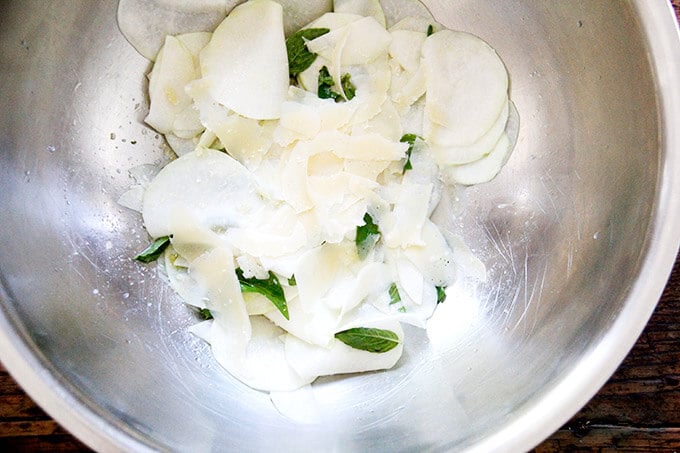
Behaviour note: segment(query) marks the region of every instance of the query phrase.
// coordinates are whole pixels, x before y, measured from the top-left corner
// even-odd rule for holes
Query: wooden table
[[[680,256],[676,261],[672,274],[654,314],[632,351],[612,377],[594,398],[566,424],[535,449],[537,453],[572,451],[625,451],[646,452],[651,451],[680,452]],[[40,409],[21,389],[0,363],[0,451],[90,451],[87,447],[72,436]],[[680,0],[672,0],[676,13],[680,18]]]

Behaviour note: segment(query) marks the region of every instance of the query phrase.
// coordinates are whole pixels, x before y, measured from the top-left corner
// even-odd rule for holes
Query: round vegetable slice
[[[275,119],[279,117],[281,105],[285,99],[289,83],[288,64],[283,27],[282,9],[279,4],[270,0],[251,0],[235,8],[216,29],[211,40],[200,54],[200,64],[203,77],[208,81],[210,94],[214,100],[239,114],[252,119]]]
[[[451,146],[466,146],[474,143],[491,128],[499,116],[507,99],[508,79],[505,67],[493,48],[476,36],[467,33],[448,30],[443,30],[429,36],[423,45],[423,58],[427,73],[427,88],[425,110],[427,120],[447,128],[450,132]]]
[[[172,234],[172,223],[179,221],[178,213],[207,228],[226,228],[230,226],[243,226],[253,224],[259,210],[263,209],[265,202],[259,194],[259,187],[253,175],[241,164],[223,152],[209,149],[204,149],[186,154],[164,167],[149,185],[145,194],[142,213],[146,229],[153,238]]]
[[[427,130],[425,136],[432,145],[431,150],[434,159],[441,165],[457,165],[472,162],[481,158],[493,150],[505,129],[508,120],[509,106],[509,101],[506,101],[500,115],[492,127],[476,141],[472,144],[467,146],[457,146],[450,144],[456,140],[455,134],[451,134],[450,130],[441,126],[433,125]]]

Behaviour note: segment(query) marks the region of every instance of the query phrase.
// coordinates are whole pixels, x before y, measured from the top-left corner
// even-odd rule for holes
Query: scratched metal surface
[[[656,302],[672,264],[679,239],[660,227],[680,225],[669,200],[680,193],[670,176],[678,173],[678,134],[669,128],[669,117],[678,113],[678,89],[667,82],[679,73],[678,45],[669,8],[658,2],[514,2],[428,1],[434,16],[448,26],[476,33],[498,50],[512,77],[511,95],[522,117],[517,149],[504,170],[492,183],[448,192],[435,217],[440,224],[463,237],[488,266],[488,281],[481,286],[458,285],[425,331],[410,328],[404,356],[396,368],[384,373],[319,379],[313,391],[319,423],[299,423],[294,409],[285,417],[273,407],[267,395],[244,387],[213,363],[208,348],[185,330],[195,319],[154,270],[129,259],[148,242],[139,216],[115,203],[132,182],[127,169],[142,164],[162,165],[171,158],[160,137],[141,123],[147,109],[144,74],[150,67],[117,32],[113,2],[5,2],[0,5],[0,88],[5,108],[0,111],[0,265],[3,362],[50,413],[96,448],[195,450],[406,450],[514,447],[529,448],[556,429],[598,390],[634,342]],[[649,43],[653,31],[663,30],[661,44]]]

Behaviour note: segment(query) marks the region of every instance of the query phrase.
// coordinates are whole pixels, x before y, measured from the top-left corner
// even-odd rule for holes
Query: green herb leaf
[[[434,28],[432,24],[428,25],[426,36],[429,36],[433,34],[434,32]]]
[[[268,298],[286,319],[290,319],[287,304],[283,290],[278,278],[273,272],[269,271],[269,279],[245,278],[242,270],[237,267],[236,273],[242,293],[258,293]]]
[[[334,334],[336,338],[349,346],[356,349],[377,353],[382,353],[387,352],[396,347],[399,343],[399,339],[396,333],[388,330],[374,328],[358,327],[348,329]]]
[[[199,317],[204,320],[208,320],[213,319],[213,316],[210,310],[206,308],[203,308],[198,310]]]
[[[357,226],[355,242],[357,247],[358,256],[361,260],[365,259],[368,255],[370,251],[378,241],[381,233],[378,227],[374,222],[370,214],[366,213],[363,218],[365,225]]]
[[[400,294],[396,285],[396,283],[392,283],[389,289],[390,302],[389,305],[392,305],[401,302],[401,299]]]
[[[356,94],[356,89],[351,80],[351,75],[347,73],[341,76],[341,83],[345,96],[332,90],[332,87],[335,86],[335,82],[326,66],[324,66],[319,70],[318,83],[318,87],[317,94],[320,99],[333,99],[337,102],[343,102],[346,100],[350,100],[354,98]]]
[[[445,287],[440,286],[436,286],[437,296],[437,304],[441,303],[445,301],[447,296],[445,291]]]
[[[318,87],[317,94],[319,98],[324,99],[332,99],[337,100],[341,95],[331,90],[331,87],[334,86],[334,81],[327,67],[323,66],[319,71],[318,82]]]
[[[149,263],[158,259],[163,252],[170,244],[170,240],[171,236],[164,236],[158,238],[143,251],[133,258],[144,263]]]
[[[306,41],[312,40],[329,32],[329,28],[311,28],[301,30],[293,34],[286,40],[286,44],[290,77],[294,77],[311,66],[316,59],[318,55],[309,51],[306,45]]]
[[[291,286],[295,286],[297,285],[295,277],[295,275],[292,275],[291,278],[288,279],[288,285]]]
[[[400,140],[400,142],[409,144],[406,154],[407,158],[403,168],[402,175],[408,170],[412,169],[411,158],[411,154],[412,154],[415,142],[419,138],[423,139],[415,134],[409,133],[403,135]]]
[[[351,77],[349,73],[345,73],[341,78],[341,84],[347,100],[350,100],[354,98],[356,93],[356,88],[353,84],[350,79]]]

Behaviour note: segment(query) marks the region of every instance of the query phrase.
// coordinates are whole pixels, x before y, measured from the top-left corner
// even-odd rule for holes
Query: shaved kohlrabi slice
[[[150,60],[155,60],[159,50],[168,35],[174,35],[193,32],[210,32],[224,19],[228,10],[237,4],[241,0],[193,0],[189,2],[182,0],[119,0],[117,15],[120,31],[139,53]]]
[[[420,0],[380,0],[386,20],[386,24],[387,28],[390,28],[401,21],[408,18],[421,19],[429,23],[435,23],[432,15],[425,5]],[[427,24],[425,29],[427,29]]]
[[[286,332],[261,316],[252,316],[251,320],[252,328],[252,336],[242,357],[233,355],[234,351],[229,343],[228,328],[216,322],[212,324],[210,339],[211,347],[217,361],[228,371],[242,382],[254,389],[270,391],[289,391],[311,383],[317,376],[301,376],[289,365],[285,351],[285,343],[279,338]]]
[[[193,56],[180,40],[172,36],[168,36],[150,75],[149,87],[150,107],[145,122],[161,133],[167,133],[175,130],[175,123],[180,115],[185,111],[197,117],[197,113],[191,107],[192,101],[184,89],[187,84],[199,76],[198,68],[195,64]],[[200,132],[200,122],[197,128],[193,133],[193,136]]]
[[[281,105],[286,96],[289,80],[287,55],[284,36],[282,9],[279,4],[270,0],[251,0],[236,7],[216,29],[209,44],[200,53],[200,64],[203,77],[208,83],[208,90],[215,101],[243,116],[254,119],[273,119],[279,117]]]
[[[232,226],[254,225],[258,211],[264,208],[265,203],[260,195],[257,182],[251,173],[238,162],[226,154],[215,150],[205,149],[190,153],[181,157],[164,167],[149,185],[144,197],[143,216],[145,226],[152,237],[159,237],[172,234],[171,221],[173,213],[181,211],[207,228],[226,228]]]
[[[450,133],[451,145],[458,146],[471,145],[490,129],[498,118],[507,100],[508,79],[505,67],[493,48],[477,37],[468,33],[443,30],[428,37],[423,45],[423,58],[427,73],[427,89],[425,111],[428,121],[446,127]]]
[[[399,339],[399,344],[392,350],[382,353],[369,352],[353,348],[336,339],[332,343],[330,347],[326,348],[310,344],[290,334],[285,336],[285,350],[288,361],[298,374],[305,377],[362,372],[392,368],[401,356],[403,348],[403,332],[399,321],[388,319],[370,321],[363,324],[351,325],[343,328],[358,327],[374,328],[388,330],[395,333]]]
[[[334,12],[341,13],[348,13],[355,14],[366,17],[373,17],[384,29],[386,26],[386,21],[381,4],[380,0],[334,0]]]
[[[274,0],[282,6],[283,10],[284,35],[288,36],[303,28],[310,28],[305,26],[323,14],[333,10],[333,0],[316,0],[312,1],[306,0]]]
[[[511,102],[510,111],[506,132],[503,133],[493,149],[488,155],[476,161],[461,165],[451,165],[444,168],[444,175],[448,180],[459,184],[470,185],[486,182],[492,179],[496,176],[508,159],[513,149],[517,139],[519,118],[513,104]]]
[[[449,129],[442,126],[435,125],[430,123],[426,128],[425,137],[432,143],[431,150],[434,159],[441,165],[456,165],[463,164],[475,161],[490,153],[495,147],[506,127],[508,121],[509,101],[506,102],[498,118],[490,129],[471,145],[465,146],[457,146],[450,144],[457,138],[455,134],[451,134]]]

